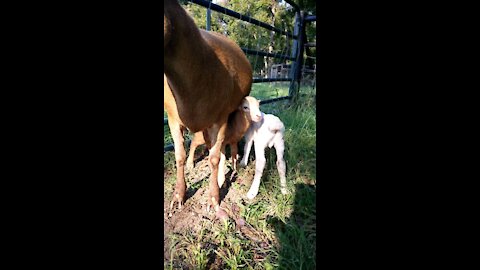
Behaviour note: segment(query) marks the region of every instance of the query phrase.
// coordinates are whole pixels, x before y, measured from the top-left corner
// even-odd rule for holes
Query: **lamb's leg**
[[[246,167],[248,163],[248,160],[250,151],[253,141],[253,131],[251,131],[250,129],[246,131],[245,138],[244,154],[241,161],[239,165],[241,167]]]
[[[265,145],[260,145],[256,143],[255,144],[255,173],[253,181],[251,186],[247,194],[247,198],[249,199],[253,199],[258,193],[260,182],[262,176],[266,161],[264,152],[265,148]]]
[[[184,199],[186,189],[186,185],[184,177],[184,168],[186,155],[184,147],[184,140],[180,124],[172,119],[168,119],[170,130],[174,144],[177,174],[177,179],[175,188],[170,206],[170,211],[172,211],[175,201],[179,202],[178,203],[178,208],[181,210]]]
[[[275,139],[274,145],[276,152],[277,159],[276,164],[280,179],[280,189],[283,195],[284,194],[288,194],[288,191],[286,185],[286,164],[284,158],[284,148],[285,150],[283,136],[280,132],[275,135],[274,141]]]
[[[211,145],[212,147],[209,153],[209,163],[211,170],[211,175],[210,179],[209,192],[210,196],[207,205],[207,211],[209,211],[212,205],[216,212],[219,210],[219,202],[220,204],[219,195],[218,177],[219,171],[220,153],[222,149],[222,145],[225,138],[225,135],[227,124],[226,118],[221,125],[215,124],[210,128],[208,130],[209,137],[211,140]]]
[[[231,182],[236,173],[237,175],[237,169],[238,151],[238,143],[239,142],[230,144],[231,154],[232,160],[232,164],[233,170],[230,177],[230,180]]]
[[[232,161],[233,172],[236,172],[237,170],[237,161],[238,147],[238,143],[234,143],[230,144],[230,145]]]
[[[225,165],[226,161],[225,150],[225,145],[224,145],[221,150],[220,153],[220,159],[219,166],[218,171],[219,169],[218,178],[218,185],[220,189],[222,187],[225,180],[225,170],[226,166]]]

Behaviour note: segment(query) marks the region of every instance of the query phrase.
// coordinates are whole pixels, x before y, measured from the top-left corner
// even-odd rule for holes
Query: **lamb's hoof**
[[[216,213],[215,216],[220,220],[228,220],[229,218],[228,214],[227,213],[227,212],[220,208],[219,209]]]

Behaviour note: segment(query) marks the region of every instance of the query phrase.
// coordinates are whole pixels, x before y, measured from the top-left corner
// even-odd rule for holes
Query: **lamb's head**
[[[260,101],[255,98],[251,96],[248,96],[243,99],[239,109],[244,112],[247,117],[250,121],[256,122],[260,122],[263,118],[263,114],[260,110]]]

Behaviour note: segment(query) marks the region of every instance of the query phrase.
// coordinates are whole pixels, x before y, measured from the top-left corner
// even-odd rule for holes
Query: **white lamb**
[[[284,146],[284,133],[285,127],[281,120],[277,117],[271,114],[264,114],[262,111],[262,120],[258,122],[252,122],[245,135],[246,140],[244,154],[240,163],[239,166],[244,167],[247,165],[250,151],[253,141],[255,146],[255,175],[250,189],[247,194],[247,199],[253,199],[258,193],[260,182],[266,162],[265,155],[265,148],[274,146],[276,151],[277,159],[276,163],[280,178],[280,185],[282,194],[287,194],[286,181],[286,165],[283,156],[285,147]]]

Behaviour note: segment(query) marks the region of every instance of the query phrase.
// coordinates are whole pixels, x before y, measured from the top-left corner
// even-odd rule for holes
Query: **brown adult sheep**
[[[198,29],[193,20],[179,4],[176,0],[164,0],[164,105],[167,112],[168,122],[175,147],[175,155],[177,171],[177,179],[174,193],[170,206],[171,211],[176,200],[180,210],[185,199],[186,185],[184,175],[184,166],[186,155],[183,143],[183,131],[186,127],[192,132],[206,131],[212,147],[209,154],[209,164],[212,171],[210,181],[207,211],[213,206],[215,211],[219,211],[219,192],[218,179],[220,154],[226,131],[228,115],[240,105],[242,99],[250,93],[252,81],[252,68],[244,53],[234,42],[219,34]]]

